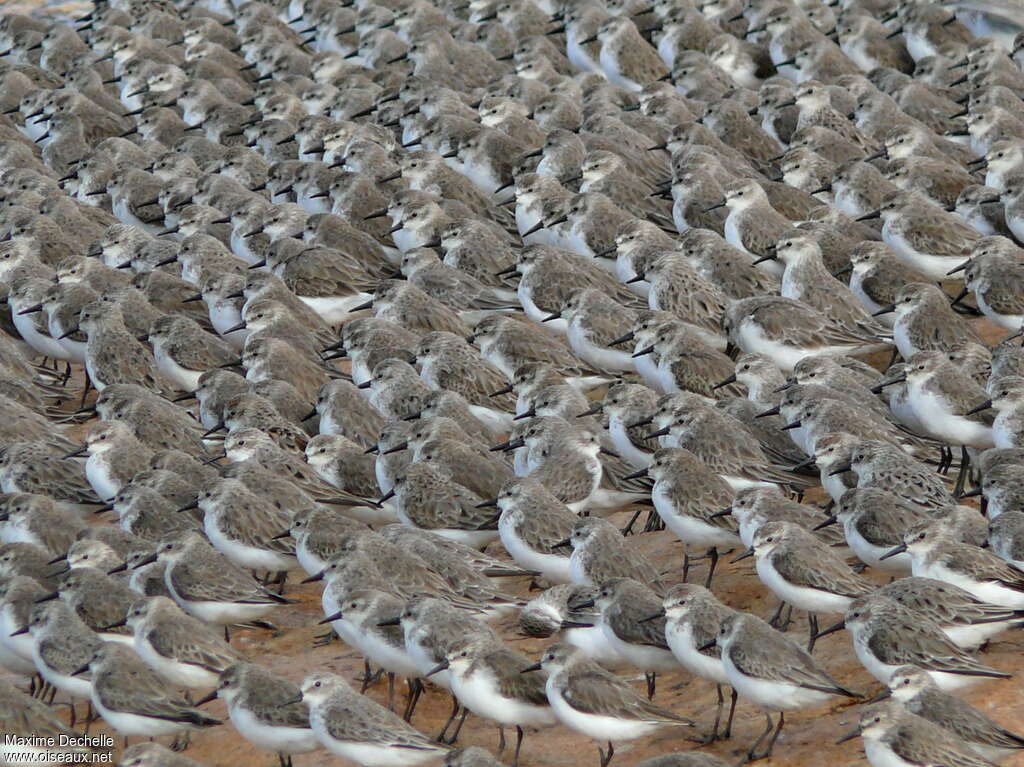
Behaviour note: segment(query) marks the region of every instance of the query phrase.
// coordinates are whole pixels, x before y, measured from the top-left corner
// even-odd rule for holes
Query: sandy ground
[[[231,643],[251,660],[297,681],[313,670],[332,670],[354,680],[363,673],[362,656],[339,642],[314,648],[314,637],[321,633],[320,584],[288,587],[287,595],[301,602],[279,610],[270,617],[280,627],[277,632],[234,630]],[[758,763],[767,767],[865,765],[859,739],[835,746],[836,739],[857,724],[858,704],[837,699],[835,705],[790,714],[773,756]],[[687,740],[695,732],[670,730],[645,740],[617,745],[614,765],[628,767],[652,756],[697,748],[735,763],[764,728],[764,717],[759,708],[740,700],[731,740],[701,747]],[[565,767],[597,763],[596,743],[558,726],[527,735],[519,764]],[[277,765],[276,755],[252,748],[229,723],[195,735],[186,755],[209,767],[236,767],[240,765]],[[659,676],[656,703],[698,720],[700,733],[710,728],[716,705],[715,685],[682,672]],[[758,581],[749,560],[734,565],[720,564],[713,590],[728,605],[767,617],[774,611],[775,600]],[[1024,703],[1019,678],[981,682],[963,696],[1012,731],[1024,732]],[[822,639],[814,655],[843,685],[872,698],[882,688],[855,659],[848,635],[842,632]],[[672,580],[680,580],[683,548],[671,533],[661,532],[630,538],[630,544],[648,556]],[[1020,672],[1024,667],[1021,657],[1024,635],[1012,632],[1000,636],[984,652],[984,662],[1006,672]],[[438,732],[451,709],[448,694],[434,687],[421,700],[412,723],[423,732]],[[89,2],[0,1],[0,13],[43,13],[78,16],[89,6]],[[461,734],[460,745],[478,745],[495,752],[499,738],[495,725],[471,716]],[[518,633],[514,616],[500,624],[501,634],[520,651],[537,658],[548,640],[525,639]],[[295,767],[317,767],[344,763],[323,750],[295,757]],[[983,320],[975,323],[991,344],[1006,334]],[[801,615],[789,632],[801,644],[806,640],[807,623]],[[386,704],[386,684],[382,681],[366,693],[376,700]],[[213,715],[225,716],[224,705],[217,700],[206,707]],[[691,569],[691,580],[703,582],[703,562]],[[1023,755],[1005,761],[1009,767],[1024,767]],[[623,513],[612,519],[623,524],[630,514]],[[523,598],[529,598],[524,581],[518,588]],[[637,674],[637,689],[643,689],[643,677]],[[877,366],[884,367],[885,357],[877,359]]]
[[[232,644],[254,661],[297,681],[312,670],[332,670],[353,680],[362,674],[362,656],[339,642],[325,647],[314,647],[314,638],[323,631],[317,584],[291,587],[287,595],[302,602],[273,613],[279,632],[233,631]],[[761,762],[765,767],[789,765],[853,765],[865,763],[857,740],[838,745],[833,742],[857,723],[857,705],[837,698],[835,705],[792,713],[776,746],[774,757]],[[701,747],[687,740],[695,732],[667,730],[652,738],[618,746],[614,764],[629,766],[656,755],[697,747],[735,763],[764,726],[764,717],[756,707],[740,700],[732,740]],[[594,742],[558,726],[527,735],[519,764],[561,766],[598,763]],[[195,735],[186,755],[211,767],[234,767],[240,764],[276,764],[276,756],[252,748],[229,724]],[[715,687],[710,683],[682,672],[659,676],[656,703],[698,720],[701,733],[710,726],[715,710]],[[776,603],[757,580],[748,561],[720,567],[713,589],[729,605],[767,617]],[[1024,706],[1019,679],[982,682],[964,696],[1012,731],[1024,732]],[[840,632],[820,641],[814,656],[844,685],[871,698],[882,687],[860,667],[853,654],[848,635]],[[682,547],[669,532],[634,537],[630,543],[679,580]],[[992,643],[984,654],[985,662],[1003,671],[1020,671],[1023,635],[1007,632]],[[422,698],[413,720],[416,727],[427,733],[438,732],[449,712],[448,694],[435,688]],[[494,725],[471,715],[459,743],[496,750],[499,736]],[[519,637],[513,617],[499,625],[502,634],[519,650],[536,658],[547,642]],[[316,767],[340,764],[341,760],[320,751],[295,757],[296,767]],[[790,628],[790,636],[802,643],[806,637],[806,622],[801,618]],[[386,683],[381,682],[366,693],[383,704],[387,701]],[[217,701],[205,707],[215,715],[225,715],[223,704]],[[703,567],[691,569],[691,579],[703,580]],[[1024,756],[1005,762],[1016,767],[1024,767]],[[643,677],[636,675],[637,689],[643,689]]]
[[[294,572],[286,594],[300,603],[280,609],[269,617],[278,627],[277,632],[233,630],[232,644],[252,660],[297,681],[313,670],[332,670],[354,681],[364,671],[361,655],[339,642],[315,648],[314,638],[321,633],[320,584],[296,585],[300,575]],[[698,730],[666,730],[652,738],[618,745],[614,764],[628,767],[656,755],[697,748],[735,763],[764,727],[764,714],[753,705],[740,700],[731,740],[701,747],[687,739],[710,728],[717,698],[713,684],[681,672],[659,676],[656,703],[698,720]],[[858,704],[836,698],[833,705],[792,713],[771,757],[759,763],[768,767],[866,764],[857,739],[837,746],[834,740],[857,724]],[[520,762],[525,767],[536,765],[565,766],[597,763],[596,743],[558,726],[527,735]],[[229,723],[195,735],[186,755],[210,767],[276,764],[276,755],[257,750],[241,738]],[[768,618],[777,603],[757,579],[750,560],[735,564],[721,561],[713,589],[726,604]],[[964,694],[970,702],[1013,731],[1024,732],[1024,705],[1019,678],[982,682]],[[841,632],[820,640],[814,656],[845,686],[872,698],[882,687],[857,663],[847,633]],[[631,537],[628,542],[652,561],[671,583],[681,580],[683,546],[668,531]],[[1007,672],[1021,672],[1024,634],[1009,631],[990,644],[983,656],[985,663]],[[424,732],[437,733],[448,715],[451,703],[445,691],[431,688],[418,705],[413,724]],[[495,724],[471,716],[462,733],[460,745],[478,745],[496,752],[499,737]],[[521,637],[514,615],[498,625],[502,636],[527,655],[536,658],[548,641]],[[341,764],[341,760],[323,751],[295,757],[296,767],[316,767]],[[1006,334],[985,320],[974,321],[988,343],[995,343]],[[802,614],[790,629],[790,637],[803,644],[808,626]],[[386,704],[387,688],[383,680],[366,693],[376,700]],[[689,579],[703,583],[705,562],[696,562]],[[510,590],[530,599],[526,580],[508,585]],[[222,702],[214,701],[206,707],[213,715],[226,715]],[[1023,754],[1004,763],[1013,767],[1024,767]],[[612,519],[623,526],[630,514],[623,511]],[[821,616],[822,628],[839,617]],[[643,689],[643,675],[633,676],[638,689]],[[884,368],[885,355],[871,361]],[[808,500],[822,500],[812,492]],[[398,683],[399,696],[405,685]]]
[[[319,589],[304,585],[288,593],[303,603],[275,614],[283,630],[276,636],[240,631],[234,643],[256,661],[298,680],[311,669],[330,669],[354,678],[362,673],[362,657],[339,643],[323,648],[312,648],[313,638],[321,629],[312,625],[323,616],[319,606]],[[865,763],[858,740],[835,746],[834,740],[857,724],[857,705],[836,699],[836,705],[791,714],[776,747],[774,757],[759,763],[765,765],[852,765]],[[687,741],[692,732],[668,730],[652,738],[618,746],[613,764],[634,765],[649,757],[698,747],[734,763],[765,726],[763,714],[754,706],[740,700],[732,740],[703,747]],[[595,743],[560,726],[527,735],[519,764],[562,766],[597,763]],[[716,698],[714,685],[683,672],[659,676],[656,703],[698,720],[702,733],[713,720]],[[768,617],[776,603],[756,579],[749,561],[721,567],[714,584],[715,593],[729,605]],[[854,658],[848,634],[839,633],[821,640],[814,655],[843,685],[871,697],[882,689]],[[1018,679],[980,683],[964,697],[1013,731],[1024,732],[1024,704]],[[252,752],[228,725],[213,732],[197,735],[188,755],[206,764],[230,767]],[[663,532],[634,537],[630,543],[677,577],[681,570],[681,546],[671,533]],[[985,662],[1003,671],[1020,671],[1024,635],[1006,633],[993,642],[984,655]],[[425,733],[439,730],[449,712],[449,700],[445,692],[436,690],[420,702],[413,724]],[[479,745],[495,752],[499,736],[495,725],[471,716],[462,733],[461,745]],[[537,658],[547,641],[522,639],[517,633],[514,619],[501,624],[502,633],[522,652]],[[320,752],[294,758],[299,767],[337,764],[340,760]],[[806,637],[806,623],[802,618],[790,628],[790,635],[802,643]],[[386,685],[381,683],[367,692],[382,704],[386,702]],[[253,752],[251,758],[271,764],[274,757]],[[703,568],[691,569],[691,580],[703,580]],[[1005,762],[1016,767],[1024,767],[1024,756]],[[220,702],[209,705],[211,712],[223,713]],[[643,689],[643,678],[637,675],[637,689]]]

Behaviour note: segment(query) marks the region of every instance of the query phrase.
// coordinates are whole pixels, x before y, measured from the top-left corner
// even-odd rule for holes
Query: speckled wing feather
[[[745,398],[731,395],[716,402],[716,406],[743,424],[758,441],[765,455],[774,463],[782,466],[799,464],[808,457],[793,442],[781,428],[786,423],[778,416],[756,417],[763,411],[763,407]],[[728,390],[729,386],[715,391],[715,395]]]
[[[995,555],[981,556],[990,553],[983,551],[977,557],[978,549],[960,544],[944,545],[942,555],[942,562],[952,569],[965,572],[971,577],[984,581],[995,582],[1004,587],[1024,592],[1024,572],[1010,564],[999,559]]]
[[[928,670],[973,676],[996,677],[1005,677],[1009,676],[976,661],[955,645],[934,624],[922,623],[906,619],[891,627],[876,628],[868,640],[868,647],[882,662],[896,666],[911,665]]]
[[[220,725],[220,720],[215,719],[188,704],[185,700],[169,696],[166,682],[140,663],[122,666],[107,674],[117,677],[113,684],[106,684],[103,673],[94,680],[93,693],[105,708],[115,711],[203,726]]]
[[[865,294],[878,304],[884,306],[895,302],[896,295],[904,284],[909,281],[916,281],[921,275],[912,275],[893,268],[888,268],[884,265],[870,270],[861,280],[861,288]]]
[[[1001,727],[982,712],[956,696],[937,690],[926,689],[905,704],[909,710],[945,728],[963,740],[982,745],[1013,749],[1024,749],[1024,738]]]
[[[187,370],[203,371],[218,367],[237,359],[237,353],[226,344],[221,342],[214,336],[203,337],[196,334],[178,341],[169,339],[164,346],[171,357]]]
[[[634,492],[644,495],[648,495],[654,483],[648,477],[642,477],[626,480],[625,477],[635,472],[635,468],[617,455],[602,454],[600,458],[604,471],[603,480],[620,490],[627,492]]]
[[[941,211],[932,210],[930,206],[914,206],[912,215],[905,218],[900,233],[918,251],[934,256],[954,258],[963,257],[964,247],[980,239],[980,234],[962,222],[960,218]]]
[[[322,715],[329,735],[342,742],[387,745],[420,750],[435,750],[440,753],[447,750],[397,716],[369,699],[353,693],[329,700],[323,707]]]
[[[195,620],[177,623],[178,617],[175,622],[163,621],[157,627],[147,632],[146,639],[161,656],[204,668],[215,673],[220,673],[229,666],[242,660],[241,656],[204,625]]]
[[[817,481],[772,466],[762,451],[758,442],[738,423],[730,424],[728,415],[715,409],[700,413],[694,423],[697,428],[678,439],[678,447],[686,448],[703,459],[710,469],[719,474],[749,476],[760,480],[804,487],[815,485]]]
[[[787,581],[795,585],[815,589],[819,589],[850,597],[858,597],[869,593],[874,590],[874,585],[860,578],[842,561],[825,548],[821,548],[811,562],[800,557],[771,555],[773,566]]]
[[[583,668],[572,669],[562,690],[563,697],[575,709],[585,713],[639,721],[692,726],[693,721],[654,705],[638,694],[629,684],[594,664],[587,663]]]
[[[375,473],[376,456],[366,455],[361,449],[356,451],[348,451],[340,455],[334,468],[343,481],[344,489],[358,496],[371,497],[375,494],[380,492]]]
[[[686,473],[679,476],[669,478],[667,489],[674,506],[684,515],[698,518],[705,523],[722,529],[734,532],[738,531],[738,521],[731,515],[709,518],[712,514],[723,508],[731,505],[734,495],[728,484],[717,474],[705,466],[701,466],[699,460],[692,459],[683,464],[688,464]]]
[[[516,403],[515,395],[508,393],[494,398],[489,395],[503,388],[508,384],[508,380],[498,367],[479,357],[465,367],[461,365],[435,369],[435,376],[438,387],[460,393],[470,405],[504,409],[513,413]]]
[[[6,452],[10,464],[11,486],[19,491],[46,494],[61,500],[66,500],[76,503],[87,503],[98,499],[86,480],[81,465],[72,461],[65,460],[41,443],[20,442],[9,445]]]
[[[37,652],[46,664],[58,672],[69,675],[90,660],[93,652],[100,643],[99,639],[94,639],[94,635],[77,632],[73,635],[67,634],[60,636],[48,635],[37,642]]]
[[[1006,270],[1000,274],[1001,279],[999,285],[985,293],[985,302],[996,312],[1000,314],[1019,315],[1024,314],[1024,276],[1018,271]]]
[[[633,555],[628,549],[625,542],[617,543],[603,538],[599,559],[589,552],[584,552],[583,556],[588,558],[588,569],[594,583],[602,583],[612,578],[624,577],[631,578],[654,588],[658,586],[660,579],[653,567],[639,554]]]
[[[192,601],[218,601],[257,604],[282,603],[290,601],[263,589],[246,573],[228,565],[226,561],[212,560],[198,565],[186,562],[181,562],[169,567],[164,576],[170,578],[175,592],[185,599]]]
[[[778,339],[789,345],[805,348],[860,344],[878,340],[873,336],[866,334],[855,334],[839,328],[829,321],[824,315],[812,308],[798,301],[776,301],[758,306],[752,313],[752,318],[764,328],[767,336]]]
[[[904,762],[914,765],[934,765],[944,767],[993,767],[994,763],[980,757],[976,753],[961,745],[956,738],[950,736],[948,731],[934,724],[934,731],[920,732],[921,724],[919,719],[912,723],[898,725],[883,738],[887,744]]]
[[[288,260],[282,278],[290,287],[294,285],[301,288],[293,291],[300,295],[307,296],[328,297],[351,294],[358,292],[371,292],[375,289],[377,280],[364,269],[362,265],[353,259],[342,257],[340,251],[316,247]]]
[[[415,493],[415,497],[407,497],[410,493],[405,493],[402,498],[403,513],[417,526],[428,529],[445,528],[470,530],[493,529],[497,526],[492,509],[484,508],[477,508],[482,499],[454,482],[446,482],[443,487],[432,488],[427,493]]]
[[[93,630],[102,630],[107,633],[131,634],[130,630],[125,627],[113,629],[104,628],[125,618],[129,605],[138,597],[132,591],[127,595],[110,593],[117,590],[118,583],[103,592],[105,599],[76,599],[75,612]]]
[[[712,518],[712,514],[730,505],[732,501],[733,495],[727,484],[716,474],[712,480],[709,476],[709,481],[705,484],[699,481],[691,483],[685,490],[688,509],[692,514],[706,524],[736,533],[739,529],[739,525],[735,517],[731,515],[720,516]]]
[[[547,706],[549,702],[546,692],[546,675],[538,672],[523,674],[520,670],[531,665],[531,661],[526,655],[504,647],[500,647],[485,656],[490,662],[491,667],[499,674],[498,683],[498,691],[506,697],[524,700],[534,706]]]
[[[581,500],[588,495],[592,487],[592,478],[589,472],[580,464],[576,461],[565,461],[555,452],[528,475],[531,479],[540,483],[559,500],[566,504]]]
[[[632,603],[624,609],[620,606],[610,609],[605,616],[605,620],[619,638],[626,642],[665,649],[669,649],[665,636],[666,617],[662,616],[656,619],[642,622],[637,620],[638,615],[646,616],[656,614],[662,605],[660,599],[649,599],[641,603]]]
[[[758,256],[770,255],[779,239],[792,227],[792,223],[786,219],[767,205],[756,205],[741,213],[738,223],[743,247],[749,252]]]
[[[238,510],[234,524],[230,524],[231,531],[229,537],[246,545],[287,555],[295,552],[294,542],[289,538],[283,540],[276,537],[291,526],[291,514],[270,504],[266,504],[258,510],[251,507]]]
[[[553,555],[570,556],[571,551],[565,547],[554,548],[556,544],[568,538],[577,519],[576,515],[561,506],[555,507],[559,513],[554,513],[555,509],[550,510],[534,515],[527,525],[519,529],[518,533],[532,549]]]
[[[600,346],[606,346],[622,335],[622,329],[632,326],[636,320],[635,312],[623,306],[618,306],[610,300],[604,300],[603,305],[594,311],[588,311],[580,323],[582,327],[586,329],[587,334],[594,343]]]
[[[721,332],[721,318],[725,311],[724,298],[714,285],[695,273],[690,266],[680,261],[680,263],[667,266],[651,290],[657,294],[658,309],[671,312],[683,320],[714,332]]]
[[[894,504],[892,508],[886,509],[880,513],[863,515],[856,521],[854,526],[863,538],[869,543],[879,546],[896,546],[902,541],[902,537],[922,516],[911,508],[906,506]]]
[[[810,655],[787,639],[765,624],[750,630],[762,636],[748,636],[742,644],[736,643],[728,648],[729,659],[740,672],[757,679],[788,683],[827,693],[856,697],[833,679],[817,663]]]
[[[499,347],[504,346],[509,358],[535,361],[550,364],[561,372],[574,375],[597,374],[574,355],[569,348],[545,328],[539,328],[532,324],[523,323],[522,332],[502,334]]]
[[[577,256],[581,261],[582,269],[576,269],[576,264],[569,265],[572,277],[572,288],[581,287],[596,288],[616,302],[629,309],[642,311],[649,308],[646,301],[601,268],[588,263]],[[630,324],[623,322],[617,335],[621,335],[621,328]]]
[[[462,543],[428,531],[414,530],[398,522],[378,529],[377,533],[398,545],[413,551],[423,558],[428,553],[433,556],[442,555],[447,559],[455,559],[465,563],[489,577],[497,577],[527,574],[513,563],[499,559]],[[554,542],[566,539],[569,534],[568,530]],[[572,515],[574,522],[576,517]]]
[[[275,705],[266,705],[259,708],[257,715],[261,722],[271,726],[297,728],[305,729],[310,727],[308,705],[302,701],[283,704],[284,700],[293,700],[299,693],[299,686],[281,680],[275,687],[274,694],[282,702]],[[248,701],[242,700],[243,706]]]
[[[709,348],[708,349],[691,348],[675,352],[669,365],[673,380],[680,389],[709,397],[719,398],[741,396],[743,392],[742,388],[734,384],[712,390],[713,385],[733,375],[734,364],[727,356]]]
[[[982,602],[966,591],[951,584],[928,578],[915,577],[901,579],[881,588],[879,593],[892,598],[909,608],[924,612],[941,625],[958,625],[1001,621],[1015,619],[1024,619],[1024,611]]]
[[[937,508],[957,503],[938,474],[917,472],[907,467],[895,467],[894,470],[883,470],[874,472],[869,486],[884,489],[897,495],[904,501],[927,508]]]

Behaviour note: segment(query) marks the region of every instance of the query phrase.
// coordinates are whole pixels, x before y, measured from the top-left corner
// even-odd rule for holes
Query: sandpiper
[[[547,670],[546,692],[553,711],[563,724],[599,741],[608,743],[607,751],[599,748],[601,767],[607,767],[614,754],[613,741],[635,739],[667,726],[693,727],[693,721],[656,706],[643,698],[629,685],[584,656],[581,652],[565,644],[558,643],[546,649],[539,663],[523,668],[522,673],[531,673],[539,669]]]

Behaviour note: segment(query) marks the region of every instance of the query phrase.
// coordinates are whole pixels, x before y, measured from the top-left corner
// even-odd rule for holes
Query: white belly
[[[33,644],[33,660],[37,670],[44,679],[58,689],[74,698],[83,699],[89,699],[92,688],[91,679],[61,673],[55,670],[46,663],[39,654],[37,647]]]
[[[599,624],[610,646],[618,652],[628,663],[645,672],[670,671],[677,670],[679,665],[671,650],[650,646],[638,645],[627,642],[618,637],[611,626],[605,620],[600,620]]]
[[[948,271],[963,262],[963,257],[936,256],[917,251],[901,234],[886,233],[886,227],[883,227],[883,240],[892,247],[900,258],[935,281],[943,281],[948,279]]]
[[[759,326],[748,321],[743,321],[740,325],[737,336],[737,344],[744,352],[764,354],[769,357],[782,369],[787,372],[792,371],[793,367],[803,358],[812,354],[818,353],[818,350],[809,350],[792,346],[767,338]]]
[[[561,636],[563,640],[582,651],[588,658],[608,668],[615,668],[626,664],[627,662],[608,641],[602,629],[597,626],[583,628],[574,628],[563,631]]]
[[[353,638],[363,655],[374,664],[382,667],[388,671],[410,679],[422,675],[419,669],[403,646],[399,647],[386,642],[378,635],[361,628]]]
[[[105,722],[123,736],[144,736],[148,737],[175,734],[189,727],[185,723],[152,717],[147,717],[129,713],[110,710],[103,706],[98,696],[94,694],[92,700],[94,706]]]
[[[172,578],[173,568],[169,565],[164,571],[164,580],[167,590],[182,609],[201,620],[219,625],[227,625],[235,623],[242,623],[260,618],[269,612],[276,604],[272,603],[264,603],[250,604],[187,600],[182,597],[174,588]]]
[[[976,291],[975,296],[978,307],[989,319],[1006,329],[1015,331],[1019,330],[1024,320],[1024,315],[1005,315],[1000,313],[987,304],[983,293]],[[1018,238],[1024,234],[1024,226],[1020,233],[1014,232]]]
[[[248,741],[265,750],[291,754],[305,753],[321,747],[312,729],[268,725],[259,721],[250,711],[240,706],[230,706],[229,711],[230,719],[237,731]]]
[[[479,716],[487,718],[497,722],[501,725],[514,725],[540,727],[556,724],[556,716],[549,706],[540,706],[500,696],[494,675],[484,668],[478,668],[471,674],[465,675],[466,668],[452,675],[452,691],[463,705]]]
[[[893,339],[895,344],[901,355],[904,359],[909,359],[917,350],[910,338],[907,329],[907,323],[898,318],[893,322]]]
[[[432,652],[422,646],[417,640],[416,634],[412,635],[407,631],[405,636],[406,640],[406,649],[413,662],[420,671],[420,675],[427,675],[437,664]],[[431,681],[447,690],[451,690],[451,674],[447,669],[429,676]]]
[[[851,523],[844,526],[844,533],[848,546],[862,562],[868,566],[899,577],[909,575],[911,570],[911,559],[905,552],[883,560],[879,558],[886,553],[887,549],[870,543],[857,531],[854,525]]]
[[[795,685],[758,679],[741,674],[731,661],[727,651],[723,651],[723,665],[730,684],[741,697],[748,698],[764,709],[779,711],[795,709],[816,705],[831,697],[826,693],[799,687]]]
[[[204,517],[204,529],[211,544],[226,557],[239,566],[248,569],[259,571],[285,571],[294,568],[296,561],[295,557],[268,550],[246,545],[228,536],[221,527],[217,518],[213,515],[207,513]]]
[[[527,317],[534,322],[540,323],[551,313],[542,309],[535,304],[532,299],[528,288],[521,280],[520,285],[517,289],[517,296]],[[558,333],[565,334],[567,330],[567,322],[563,319],[559,318],[543,323],[551,330]]]
[[[60,343],[49,336],[42,334],[36,329],[32,315],[18,315],[16,311],[11,310],[13,323],[24,341],[32,347],[37,353],[47,357],[64,360],[68,358],[67,353]]]
[[[499,434],[508,432],[511,428],[513,415],[504,411],[498,410],[484,406],[474,405],[469,405],[469,410],[475,418],[483,423],[488,430]]]
[[[248,243],[248,239],[243,236],[244,232],[240,234],[233,230],[229,240],[232,252],[235,256],[249,264],[257,264],[261,259],[251,249]]]
[[[328,563],[319,557],[314,555],[308,548],[300,543],[296,547],[296,557],[301,568],[309,575],[313,575],[317,574],[325,569]]]
[[[586,362],[600,370],[617,371],[632,371],[634,367],[631,355],[623,351],[598,346],[589,340],[574,322],[569,325],[567,335],[570,346],[577,355]]]
[[[976,581],[952,570],[938,563],[922,564],[919,560],[914,559],[913,575],[923,577],[928,577],[955,585],[967,591],[983,602],[1019,609],[1024,608],[1024,593],[1006,587],[994,582]]]
[[[365,767],[408,767],[437,759],[440,752],[433,750],[423,750],[375,745],[368,743],[342,742],[333,739],[322,726],[314,725],[314,731],[323,746],[336,755]]]
[[[971,651],[975,650],[993,637],[1016,626],[1020,622],[1010,621],[999,621],[1001,622],[981,623],[975,625],[943,626],[942,630],[953,643],[962,648]]]
[[[738,537],[727,529],[715,526],[691,516],[680,514],[676,511],[661,484],[657,482],[652,491],[652,498],[656,511],[670,530],[685,544],[701,547],[724,546],[734,546],[738,541]]]
[[[743,243],[738,226],[738,217],[731,212],[724,222],[723,231],[726,241],[742,251],[749,254]]]
[[[274,608],[274,604],[236,604],[201,601],[179,601],[179,605],[187,612],[204,621],[220,625],[227,625],[237,623],[243,623],[261,618]]]
[[[719,684],[730,684],[721,659],[700,653],[696,648],[691,625],[687,623],[669,621],[666,626],[666,641],[678,662],[691,673]]]
[[[350,296],[339,298],[305,297],[299,296],[301,300],[327,323],[331,325],[338,325],[352,319],[351,310],[355,307],[373,298],[370,294],[362,293],[357,293]]]
[[[757,557],[756,570],[759,578],[778,598],[799,609],[816,612],[844,613],[852,600],[848,597],[808,587],[794,585],[785,580],[769,560],[769,556]]]
[[[656,731],[660,726],[655,723],[623,720],[608,716],[584,713],[572,708],[549,679],[547,686],[549,702],[558,719],[566,726],[589,737],[602,742],[622,740],[631,740],[649,735]]]
[[[27,659],[19,653],[15,651],[14,646],[10,645],[6,640],[0,639],[0,667],[13,674],[19,676],[30,676],[36,674],[37,670],[30,658]],[[0,621],[0,630],[4,630],[3,625],[4,621]],[[7,632],[2,636],[6,636],[11,632]],[[27,635],[18,635],[25,636],[30,639]],[[20,637],[14,637],[15,640]]]
[[[539,552],[530,548],[515,531],[512,525],[501,520],[498,526],[499,537],[507,552],[518,565],[524,569],[540,571],[543,577],[555,583],[571,583],[570,564],[570,557]]]
[[[90,456],[85,463],[85,474],[88,482],[101,500],[107,501],[113,498],[121,488],[122,483],[115,478],[110,471],[106,458],[99,456]]]
[[[589,576],[586,572],[583,561],[583,557],[574,552],[570,558],[570,572],[571,582],[583,585],[594,585]]]
[[[611,418],[609,424],[609,433],[616,451],[628,462],[637,468],[642,468],[650,465],[652,458],[652,454],[639,449],[633,444],[623,423],[617,418]]]
[[[643,355],[645,356],[633,358],[633,363],[637,372],[643,379],[646,384],[657,391],[665,393],[661,372],[652,355]]]
[[[851,488],[846,485],[842,475],[835,475],[821,478],[823,488],[829,493],[834,502],[838,503],[845,492]]]
[[[869,763],[874,767],[910,767],[910,763],[898,756],[888,745],[872,739],[863,739],[863,746],[865,755]]]
[[[143,637],[135,636],[133,647],[146,664],[173,685],[192,688],[211,688],[217,686],[219,679],[219,674],[200,667],[179,662],[161,655],[155,651],[150,642]]]
[[[912,386],[910,390],[911,402],[914,409],[922,423],[926,424],[931,435],[954,445],[966,445],[982,449],[986,449],[994,446],[991,427],[960,416],[949,413],[944,402],[931,392],[922,391],[920,387]]]
[[[174,382],[179,390],[191,392],[198,388],[200,376],[206,371],[194,371],[186,369],[173,360],[163,349],[162,345],[157,344],[154,350],[154,359],[159,370]]]
[[[34,642],[30,634],[20,634],[12,636],[14,632],[22,628],[14,619],[12,612],[13,608],[9,605],[3,605],[0,609],[0,645],[3,649],[2,652],[9,654],[13,657],[18,658],[31,669],[28,673],[36,674],[36,668],[33,659],[33,652]]]

